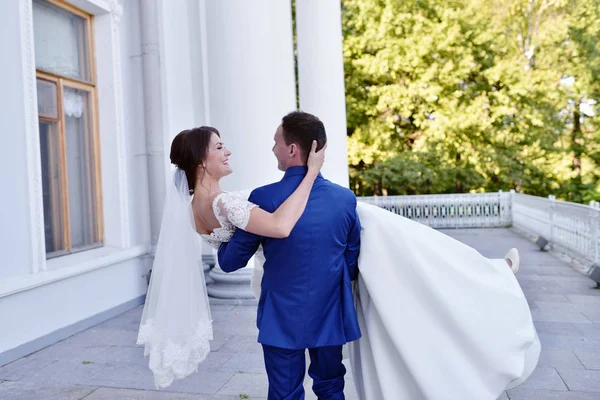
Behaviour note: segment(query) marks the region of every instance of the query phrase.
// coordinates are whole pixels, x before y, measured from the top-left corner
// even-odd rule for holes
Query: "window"
[[[100,246],[102,242],[102,225],[97,123],[97,115],[95,75],[93,59],[92,16],[58,0],[33,0],[33,14],[40,143],[41,154],[45,239],[47,257],[53,257]]]

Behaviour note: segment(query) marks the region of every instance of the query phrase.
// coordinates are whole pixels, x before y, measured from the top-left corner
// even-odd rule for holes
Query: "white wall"
[[[0,361],[2,353],[74,324],[144,295],[146,291],[146,282],[143,276],[147,268],[147,260],[137,257],[131,260],[106,266],[68,279],[63,279],[8,296],[0,297],[0,315],[2,315],[2,329],[0,333]],[[33,344],[26,353],[38,350]]]
[[[125,304],[135,305],[145,293],[149,260],[146,256],[150,250],[147,157],[144,121],[139,0],[128,0],[122,12],[119,6],[104,8],[100,3],[77,0],[79,6],[96,15],[95,24],[98,83],[102,186],[106,245],[101,248],[46,260],[43,252],[36,263],[36,240],[43,235],[43,214],[36,211],[36,204],[41,206],[39,143],[35,97],[35,67],[32,49],[30,0],[0,2],[0,49],[3,61],[0,65],[0,73],[7,78],[3,90],[6,95],[0,97],[0,117],[2,132],[0,136],[0,184],[2,188],[0,232],[0,311],[2,328],[0,332],[0,361],[24,355],[14,351],[34,351],[45,334],[58,340],[75,332],[68,329],[84,329],[86,323],[98,323],[98,318]]]
[[[22,40],[24,40],[19,22],[19,2],[9,1],[0,4],[0,52],[2,59],[0,70],[3,77],[2,90],[3,94],[0,99],[0,252],[2,259],[0,266],[0,278],[32,273],[32,247],[33,239],[31,229],[32,224],[30,211],[27,150],[26,135],[28,121],[26,110],[30,105],[26,102],[25,89],[26,81],[22,48]]]

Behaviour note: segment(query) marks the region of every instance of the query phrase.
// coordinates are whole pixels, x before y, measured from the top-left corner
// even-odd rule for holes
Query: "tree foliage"
[[[600,0],[453,0],[342,0],[349,157],[352,187],[358,195],[472,192],[516,189],[521,192],[544,196],[552,194],[575,201],[585,201],[598,197],[598,178],[600,174],[600,122],[595,99],[600,100]]]

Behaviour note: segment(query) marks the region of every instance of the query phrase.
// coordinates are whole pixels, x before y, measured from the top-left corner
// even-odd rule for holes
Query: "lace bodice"
[[[235,231],[236,228],[245,229],[249,221],[251,210],[258,205],[247,201],[247,192],[225,192],[216,196],[213,202],[212,207],[214,214],[221,226],[213,230],[212,234],[202,234],[201,237],[210,245],[215,248],[219,247],[221,243],[229,241]]]

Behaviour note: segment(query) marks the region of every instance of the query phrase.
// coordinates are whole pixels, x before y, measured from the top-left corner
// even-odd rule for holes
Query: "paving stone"
[[[242,398],[238,395],[216,395],[214,396],[209,398],[212,400],[241,400]],[[243,399],[244,400],[265,400],[265,398],[261,397],[243,397]],[[352,399],[348,399],[346,400],[350,400]]]
[[[230,372],[222,371],[209,371],[201,370],[184,379],[175,381],[170,387],[161,390],[170,391],[192,393],[215,394],[231,379],[234,374]]]
[[[216,352],[212,351],[207,357],[198,367],[199,370],[210,371],[218,370],[223,367],[223,365],[231,359],[235,354],[227,353]]]
[[[538,390],[526,389],[517,389],[509,391],[509,396],[510,400],[598,400],[598,395],[593,393],[588,393],[564,391]]]
[[[245,395],[266,398],[268,393],[268,382],[265,374],[237,373],[219,390],[218,394],[223,395]]]
[[[527,299],[535,301],[539,300],[543,301],[562,302],[568,303],[572,301],[566,295],[546,292],[534,291],[526,291]],[[535,289],[535,285],[534,286]]]
[[[591,392],[596,393],[597,398],[600,398],[600,371],[594,370],[571,370],[559,369],[558,371],[569,389],[572,391]]]
[[[232,335],[228,334],[225,334],[219,331],[218,327],[213,327],[213,340],[210,341],[210,345],[211,351],[219,351],[223,345],[229,341],[231,339]]]
[[[210,312],[214,322],[219,322],[223,321],[228,322],[234,322],[241,321],[245,322],[255,323],[257,315],[256,307],[250,306],[236,306],[230,310],[220,311],[216,311]]]
[[[202,395],[186,393],[176,393],[160,391],[143,390],[131,389],[111,388],[100,387],[85,398],[85,400],[213,400],[213,397],[209,395],[204,396]]]
[[[600,296],[588,295],[568,295],[566,296],[571,302],[575,303],[588,304],[595,305],[600,308]]]
[[[233,321],[222,321],[217,323],[218,325],[213,328],[214,337],[223,335],[248,336],[258,337],[258,329],[254,322],[250,322],[235,320]]]
[[[594,338],[589,338],[584,336],[578,337],[573,336],[553,335],[539,333],[538,335],[540,339],[543,348],[550,349],[567,349],[584,348],[591,347],[600,346],[600,339]]]
[[[220,352],[237,353],[257,353],[262,354],[262,347],[257,341],[257,336],[235,336],[231,336],[227,342],[219,349]]]
[[[91,377],[106,367],[105,365],[92,363],[65,361],[55,361],[47,366],[27,374],[22,380],[23,381],[40,383],[58,386],[77,385],[99,386],[90,383]]]
[[[532,315],[534,322],[559,322],[582,323],[589,323],[591,322],[585,315],[580,312],[570,313],[572,312],[558,311],[552,311],[532,310]]]
[[[143,389],[154,390],[155,388],[152,374],[147,365],[136,365],[124,364],[122,365],[103,365],[103,368],[99,369],[92,374],[86,376],[75,383],[90,385],[120,388]]]
[[[84,346],[70,345],[63,341],[51,346],[45,348],[28,356],[28,358],[34,360],[38,359],[41,360],[64,361],[82,362],[89,361],[93,362],[97,360],[101,353],[108,350],[111,346],[94,346],[96,345]]]
[[[24,357],[6,365],[0,368],[0,379],[13,381],[17,381],[34,372],[46,367],[54,362],[54,360],[47,360],[36,359],[29,357]]]
[[[592,309],[592,307],[589,308],[591,309],[584,310],[583,309],[582,314],[592,322],[595,323],[600,323],[600,309]]]
[[[536,302],[530,299],[527,299],[527,301],[530,311],[536,310],[540,310],[540,308],[536,303]]]
[[[104,329],[95,327],[70,337],[63,342],[67,345],[84,347],[97,346],[128,346],[137,347],[137,331],[113,329]]]
[[[109,365],[114,364],[143,364],[147,365],[148,359],[144,357],[144,348],[141,346],[136,347],[124,346],[96,346],[86,347],[66,344],[62,342],[33,354],[28,357],[33,359],[61,361],[86,362]]]
[[[24,382],[11,382],[7,381],[0,384],[0,399],[5,400],[79,400],[85,397],[96,388],[90,387],[67,385],[63,386],[54,386],[40,383]]]
[[[572,350],[550,349],[543,348],[539,360],[538,367],[562,368],[567,369],[585,369],[584,365]]]
[[[140,320],[127,315],[121,315],[111,319],[95,326],[94,328],[99,329],[110,329],[117,330],[133,331],[138,332],[140,324]]]
[[[543,291],[547,291],[547,293],[559,293],[565,287],[554,279],[541,279],[533,281],[533,280],[529,281],[525,280],[519,282],[522,288],[526,291],[530,290]]]
[[[542,311],[549,312],[556,312],[579,313],[584,313],[589,310],[590,306],[586,304],[567,302],[557,302],[537,300],[535,302]]]
[[[582,337],[583,333],[577,328],[579,324],[564,322],[554,322],[537,321],[535,324],[536,329],[539,334],[543,334],[558,335],[567,336]]]
[[[587,369],[600,370],[600,347],[596,350],[584,350],[586,351],[575,349],[574,353],[585,367]]]
[[[95,354],[90,355],[90,361],[97,363],[110,365],[115,364],[139,364],[148,365],[148,358],[144,356],[144,348],[140,346],[139,347],[119,346],[110,346],[108,347],[102,347],[100,352]]]
[[[155,390],[153,375],[146,365],[132,365],[113,365],[105,368],[86,378],[85,384],[91,385],[135,389]],[[224,384],[230,379],[233,374],[224,372],[206,371],[202,370],[189,376],[184,379],[175,381],[171,386],[161,389],[161,391],[168,391],[190,393],[213,394]]]
[[[220,370],[225,371],[231,371],[235,372],[242,371],[246,373],[261,373],[265,372],[264,358],[262,354],[257,353],[247,354],[243,354],[239,353],[237,354],[233,354],[230,359],[221,366]]]
[[[595,290],[597,283],[588,278],[584,281],[578,280],[570,280],[564,279],[559,282],[562,287],[566,289],[576,289],[580,292],[583,291],[587,292],[588,291]]]
[[[538,367],[532,374],[529,379],[518,387],[519,389],[550,390],[567,391],[568,389],[555,368]],[[512,399],[512,389],[508,393]]]
[[[132,318],[132,320],[140,321],[143,313],[143,305],[134,308],[120,315]]]
[[[577,324],[576,327],[584,336],[591,338],[600,338],[600,323],[592,323],[590,324]]]

